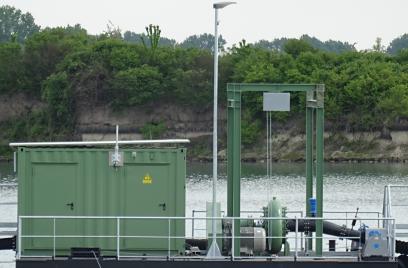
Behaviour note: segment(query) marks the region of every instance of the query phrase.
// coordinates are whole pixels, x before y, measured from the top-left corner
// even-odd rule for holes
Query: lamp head
[[[221,9],[227,6],[232,4],[236,4],[236,2],[217,2],[219,3],[214,3],[213,6],[214,9]]]

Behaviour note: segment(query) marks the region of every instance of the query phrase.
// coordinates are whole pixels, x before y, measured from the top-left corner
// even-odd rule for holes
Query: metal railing
[[[115,249],[117,259],[130,258],[139,258],[146,259],[150,258],[171,259],[203,259],[207,256],[185,256],[184,254],[172,253],[175,251],[172,242],[178,239],[185,241],[186,236],[172,234],[172,225],[177,221],[204,220],[229,220],[232,224],[230,235],[217,235],[217,239],[229,239],[231,242],[230,253],[220,257],[220,260],[265,259],[290,259],[294,260],[315,258],[314,254],[305,254],[301,240],[301,236],[302,232],[299,231],[299,221],[302,220],[314,221],[319,220],[345,220],[340,218],[322,218],[306,217],[302,218],[296,217],[253,217],[254,220],[259,220],[264,222],[282,220],[295,220],[295,231],[289,233],[285,236],[272,236],[266,235],[265,239],[275,239],[284,238],[288,241],[294,241],[294,250],[287,256],[278,255],[240,256],[234,255],[237,239],[259,239],[259,237],[251,236],[235,236],[236,223],[249,218],[237,217],[145,217],[86,216],[18,216],[18,232],[17,259],[28,257],[55,258],[58,254],[57,243],[60,239],[101,238],[111,239],[116,242]],[[116,233],[114,234],[58,234],[58,223],[64,220],[108,220],[116,222]],[[163,229],[161,235],[131,235],[122,231],[121,226],[126,220],[148,220],[163,221],[167,222],[167,234],[163,234]],[[167,241],[167,247],[162,249],[161,255],[138,255],[136,251],[127,250],[125,246],[121,246],[123,239],[158,239]],[[48,256],[37,256],[31,252],[27,255],[23,255],[25,249],[22,239],[49,239],[52,241]],[[49,220],[52,224],[52,228],[50,234],[33,235],[23,232],[24,220]],[[392,218],[361,218],[360,221],[378,221],[387,222],[391,228],[387,229],[387,237],[389,244],[388,250],[388,255],[391,259],[395,258],[394,250],[395,240],[395,220]],[[350,252],[334,255],[326,251],[318,258],[329,259],[354,259],[358,260],[361,257],[362,251],[361,245],[356,253]],[[356,237],[346,236],[338,237],[327,235],[320,236],[313,239],[320,238],[324,240],[343,239],[352,239],[361,242],[361,237]],[[68,250],[76,245],[67,247]],[[98,245],[93,245],[93,247],[98,247]]]
[[[16,221],[11,222],[7,222],[1,221],[0,224],[0,236],[4,236],[15,235],[16,233],[16,231],[4,230],[1,229],[16,229],[17,227],[17,218]],[[5,188],[16,187],[19,185],[16,183],[0,183],[0,198],[1,196],[2,190]],[[17,211],[17,201],[1,201],[0,203],[0,207],[9,206],[15,206]]]
[[[408,203],[402,204],[401,203],[393,204],[392,191],[394,189],[404,189],[408,190],[408,185],[387,185],[384,187],[383,208],[383,217],[391,217],[395,219],[399,217],[394,212],[393,208],[397,207],[402,208],[408,208]],[[394,251],[396,247],[396,238],[406,239],[408,236],[408,222],[402,222],[402,223],[398,221],[398,224],[390,225],[389,222],[384,222],[383,227],[389,232],[393,232],[395,237],[394,242],[391,246]],[[402,213],[408,213],[407,209]],[[400,230],[404,230],[403,232],[399,232]],[[406,200],[404,197],[404,201]]]

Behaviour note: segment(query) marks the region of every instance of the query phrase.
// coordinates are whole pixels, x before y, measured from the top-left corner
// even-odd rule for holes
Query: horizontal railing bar
[[[19,185],[16,183],[0,183],[0,187],[14,187]]]
[[[186,143],[190,143],[190,139],[160,139],[156,140],[132,140],[114,141],[116,140],[108,141],[83,141],[61,142],[36,142],[14,143],[9,143],[9,147],[30,147],[51,146],[84,146],[107,145],[113,145],[117,144],[122,145],[126,145],[149,144],[171,144]]]
[[[408,224],[395,224],[396,229],[408,229]]]
[[[0,231],[0,236],[11,236],[9,235],[13,236],[17,234],[17,231]]]
[[[119,236],[113,235],[54,235],[56,236],[50,235],[22,235],[19,237],[24,238],[79,238],[134,238],[143,238],[166,239],[184,239],[187,237],[183,236],[141,236],[123,235]],[[232,239],[232,238],[243,239],[259,239],[259,237],[251,236],[217,236],[217,238]],[[266,236],[262,238],[268,239],[277,238],[296,239],[296,236]],[[347,237],[346,236],[342,237],[338,237],[338,239],[360,239],[360,237],[355,237],[351,236]],[[312,238],[332,239],[332,236],[327,236],[319,237],[315,236]]]
[[[386,187],[394,188],[408,188],[408,185],[387,185],[383,187],[388,188]]]
[[[228,219],[233,220],[246,220],[249,218],[243,217],[187,217],[171,216],[167,217],[145,216],[19,216],[19,218],[24,219],[122,219],[159,220],[205,220],[209,220],[213,219],[218,220]],[[302,218],[284,217],[252,217],[249,219],[260,220],[309,220],[313,221],[322,220],[349,220],[351,221],[355,218],[343,218],[321,217],[306,217]],[[359,220],[386,220],[388,221],[395,220],[394,218],[356,218]]]
[[[396,237],[408,237],[408,233],[404,232],[405,233],[401,233],[397,232],[396,235]]]
[[[0,202],[0,205],[17,205],[17,202]]]
[[[17,226],[17,222],[0,222],[0,228],[16,228]]]

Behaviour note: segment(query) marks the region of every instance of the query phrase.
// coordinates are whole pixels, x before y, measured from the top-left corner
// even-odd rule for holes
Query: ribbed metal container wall
[[[116,168],[109,165],[109,152],[113,149],[81,148],[22,148],[17,149],[19,190],[18,197],[18,215],[59,216],[185,216],[186,148],[154,148],[120,149],[124,154],[124,165]],[[125,237],[120,239],[121,254],[140,252],[146,254],[167,253],[169,244],[167,237],[169,233],[168,220],[140,220],[122,219],[119,226],[121,236],[162,236],[167,238],[154,239]],[[116,236],[118,228],[116,219],[79,219],[57,219],[55,225],[56,236]],[[71,247],[96,247],[101,249],[105,255],[116,255],[117,241],[116,237],[104,238],[73,238],[65,237],[55,239],[57,254],[69,254]],[[22,234],[52,236],[54,232],[53,220],[45,219],[25,219],[22,223]],[[44,251],[48,252],[53,249],[54,239],[49,238],[22,238],[22,253],[28,255],[32,252]],[[183,237],[185,233],[185,223],[181,220],[171,220],[170,225],[170,235]],[[170,239],[170,250],[175,253],[184,251],[184,239]]]

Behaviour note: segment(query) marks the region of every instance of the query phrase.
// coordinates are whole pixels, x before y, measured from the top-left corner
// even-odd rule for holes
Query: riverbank
[[[391,131],[385,139],[381,132],[349,132],[339,131],[334,133],[329,132],[325,132],[325,140],[324,157],[326,162],[375,163],[408,163],[408,131]],[[274,162],[301,162],[305,161],[305,134],[294,134],[294,130],[283,133],[278,133],[273,135],[272,148],[272,158]],[[212,161],[211,146],[211,140],[207,139],[192,140],[192,145],[190,145],[190,161],[208,162]],[[266,158],[266,140],[261,140],[253,146],[243,146],[241,155],[244,162],[265,162]],[[220,161],[226,161],[226,151],[225,147],[221,147],[218,156]]]
[[[329,132],[325,132],[325,140],[324,157],[326,162],[346,162],[357,163],[361,162],[370,163],[408,163],[408,131],[390,131],[388,138],[383,138],[381,132],[356,132],[352,133],[339,131],[334,133]],[[283,132],[277,131],[277,134],[273,135],[272,148],[272,158],[274,162],[301,162],[305,161],[305,134],[297,134],[292,130]],[[190,162],[212,162],[212,138],[210,133],[191,133],[187,134],[178,132],[172,137],[183,138],[188,138],[192,141],[187,146],[188,151],[187,155]],[[244,145],[242,148],[242,161],[247,162],[265,162],[266,158],[266,140],[260,140],[252,145]],[[226,161],[227,156],[225,135],[221,135],[223,136],[219,141],[219,161]],[[83,140],[100,140],[113,139],[112,135],[95,134],[91,135],[82,136]],[[122,133],[120,139],[142,139],[136,134]],[[0,157],[0,161],[12,161],[12,153],[10,152]]]

